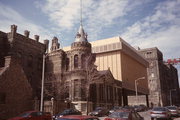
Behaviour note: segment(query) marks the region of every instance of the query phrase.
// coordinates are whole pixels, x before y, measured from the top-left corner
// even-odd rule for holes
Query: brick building
[[[11,27],[11,32],[7,33],[1,32],[0,30],[0,116],[4,118],[7,118],[12,117],[18,114],[27,110],[31,110],[38,109],[38,106],[36,106],[36,102],[33,100],[39,100],[40,98],[42,65],[42,55],[44,54],[45,50],[45,45],[39,42],[39,36],[35,35],[35,40],[30,38],[29,37],[29,31],[24,31],[24,35],[22,35],[16,32],[17,30],[17,26],[13,25]]]

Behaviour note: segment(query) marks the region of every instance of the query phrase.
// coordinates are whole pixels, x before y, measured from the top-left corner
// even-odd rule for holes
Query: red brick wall
[[[1,119],[5,119],[16,116],[18,114],[28,110],[33,110],[34,104],[33,106],[32,89],[30,86],[22,68],[21,67],[16,61],[17,60],[13,60],[10,65],[5,68],[4,67],[5,71],[3,72],[0,72],[0,92],[4,94],[5,94],[5,103],[1,103],[0,106],[0,117]],[[2,69],[1,67],[1,71],[2,71]]]

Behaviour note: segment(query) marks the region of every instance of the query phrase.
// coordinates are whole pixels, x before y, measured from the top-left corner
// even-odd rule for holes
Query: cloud
[[[80,18],[80,12],[79,14],[80,8],[80,4],[79,0],[60,0],[62,1],[56,0],[46,0],[46,3],[44,5],[40,5],[41,3],[36,2],[36,5],[39,9],[40,7],[42,11],[48,15],[50,21],[57,25],[59,28],[70,29],[77,23],[79,18]]]
[[[42,27],[33,23],[30,21],[26,19],[22,16],[16,11],[10,7],[5,5],[1,3],[0,4],[0,21],[1,27],[0,25],[0,30],[6,32],[10,32],[10,25],[14,24],[18,26],[18,32],[22,34],[24,30],[27,30],[27,28],[30,32],[30,37],[33,38],[33,35],[38,34],[36,35],[40,35],[40,40],[42,43],[42,40],[46,39],[51,37],[52,39],[52,33],[51,33],[48,31],[47,31]],[[8,27],[9,25],[9,29]]]
[[[90,37],[89,39],[94,40],[98,39],[98,34],[102,33],[103,29],[107,28],[117,23],[117,19],[122,17],[127,14],[135,8],[145,3],[147,3],[147,0],[143,0],[134,2],[134,0],[84,0],[86,1],[82,1],[83,10],[82,8],[83,16],[83,23],[86,28],[88,28],[84,30],[87,30]],[[62,31],[72,32],[74,29],[78,29],[76,25],[80,22],[80,0],[61,0],[61,2],[58,1],[60,0],[47,0],[44,4],[36,2],[36,6],[42,10],[49,18],[49,20],[57,26]]]
[[[173,0],[175,1],[167,1],[159,4],[155,9],[154,14],[151,15],[135,23],[131,26],[127,28],[126,32],[121,35],[121,37],[128,41],[129,43],[137,46],[137,45],[145,47],[149,47],[156,46],[163,52],[165,56],[170,57],[178,57],[178,56],[180,53],[180,52],[176,51],[177,48],[180,48],[179,42],[180,28],[180,10],[179,5],[180,7],[180,1],[176,0],[178,1]]]
[[[153,14],[135,23],[131,26],[127,28],[125,32],[121,35],[122,38],[127,41],[132,45],[136,46],[140,46],[141,48],[145,48],[158,47],[163,54],[164,58],[164,60],[176,58],[179,58],[180,52],[180,43],[179,39],[180,35],[180,2],[179,0],[169,1],[171,0],[164,2],[157,5]],[[179,76],[179,81],[180,79],[180,67],[177,67]]]

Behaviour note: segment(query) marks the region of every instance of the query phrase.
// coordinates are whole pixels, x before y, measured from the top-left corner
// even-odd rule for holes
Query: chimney
[[[46,53],[50,52],[49,51],[49,40],[45,39],[47,40],[44,40],[44,42],[46,49]]]
[[[34,35],[34,39],[38,42],[39,42],[39,35]]]
[[[11,33],[14,38],[15,33],[16,35],[17,30],[17,26],[15,25],[11,25]]]
[[[27,30],[24,31],[24,36],[28,38],[29,38],[29,36],[30,32]]]
[[[58,38],[57,37],[53,37],[52,41],[51,50],[51,51],[55,51],[55,50],[59,49],[60,44],[58,42]]]

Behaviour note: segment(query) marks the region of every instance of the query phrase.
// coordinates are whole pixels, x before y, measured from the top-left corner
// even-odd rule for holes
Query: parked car
[[[109,114],[110,114],[118,110],[122,109],[122,107],[117,106],[113,107],[110,111],[109,109]]]
[[[97,117],[107,116],[109,114],[109,110],[104,107],[98,107],[93,111],[88,114],[88,115],[93,116],[99,116]]]
[[[147,107],[144,105],[135,105],[134,108],[134,110],[138,112],[145,111],[147,110]]]
[[[61,117],[67,115],[81,115],[83,114],[79,111],[75,109],[67,109],[63,111],[63,112],[53,115],[53,119],[55,120],[59,117]]]
[[[172,117],[173,116],[178,116],[179,112],[178,107],[174,106],[168,106],[166,107],[170,112]]]
[[[142,111],[142,108],[140,106],[136,105],[135,104],[134,109],[137,113],[138,112]]]
[[[124,106],[123,109],[126,110],[134,111],[134,107],[132,106],[126,105],[128,106]]]
[[[26,112],[25,112],[21,114],[16,117],[8,119],[9,120],[52,120],[52,118],[51,114],[47,112],[33,111],[28,111]]]
[[[60,117],[56,120],[99,120],[99,118],[94,116],[90,116],[80,115],[69,115],[61,117]]]
[[[143,120],[145,119],[136,112],[137,111],[127,110],[120,110],[116,111],[112,113],[106,118],[103,120]]]
[[[171,114],[169,110],[167,108],[163,107],[154,107],[151,112],[150,115],[151,113],[151,120],[154,120],[155,118],[158,119],[156,118],[161,118],[169,120],[171,119]]]

